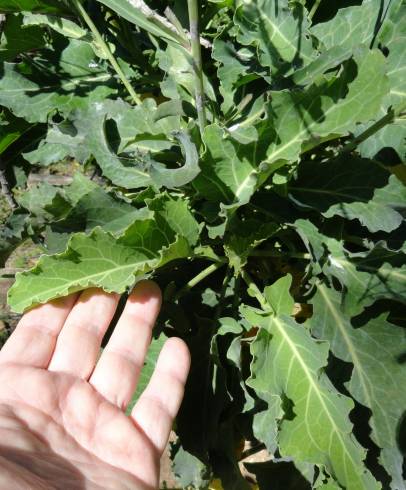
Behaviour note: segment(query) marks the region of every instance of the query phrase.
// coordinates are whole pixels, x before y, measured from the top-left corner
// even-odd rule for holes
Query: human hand
[[[150,341],[152,329],[159,311],[161,300],[159,288],[152,282],[146,281],[138,284],[128,299],[124,310],[108,343],[99,359],[100,344],[117,308],[119,296],[94,289],[56,300],[31,310],[24,315],[14,332],[0,352],[0,488],[17,490],[42,489],[80,490],[85,489],[154,489],[158,487],[160,457],[167,442],[173,421],[182,399],[190,362],[188,349],[181,339],[172,338],[167,341],[159,357],[155,371],[148,386],[133,409],[130,418],[124,414],[134,392]]]

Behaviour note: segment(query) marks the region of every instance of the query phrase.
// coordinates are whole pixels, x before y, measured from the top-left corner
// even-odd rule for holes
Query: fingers
[[[154,373],[148,385],[135,406],[131,415],[136,424],[150,439],[159,453],[163,451],[168,440],[173,421],[179,409],[183,397],[185,384],[190,368],[190,355],[186,344],[178,338],[171,338],[165,344],[159,356]]]
[[[25,313],[15,330],[2,349],[0,353],[0,362],[12,362],[45,369],[48,365],[55,347],[57,337],[79,294],[73,294],[66,297],[56,299],[46,304],[41,305],[34,308]]]
[[[161,294],[158,286],[150,281],[143,281],[138,284],[128,299],[124,310],[107,345],[102,354],[90,379],[90,383],[108,400],[122,409],[126,408],[135,390],[136,386],[150,342],[152,329],[155,323],[161,304]]]
[[[84,291],[77,300],[66,320],[57,340],[55,350],[49,365],[49,370],[68,373],[86,379],[91,375],[99,354],[102,339],[115,313],[119,299],[119,295],[107,293],[99,289],[92,288]]]

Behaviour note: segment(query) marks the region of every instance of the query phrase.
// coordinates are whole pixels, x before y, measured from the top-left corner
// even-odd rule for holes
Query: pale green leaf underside
[[[21,312],[33,305],[93,286],[102,288],[106,291],[122,293],[136,282],[137,278],[174,259],[186,257],[190,254],[190,248],[186,239],[175,235],[171,229],[154,220],[135,221],[118,240],[112,235],[97,228],[89,235],[80,233],[73,236],[69,241],[67,250],[61,254],[41,257],[37,265],[32,270],[18,274],[14,285],[9,291],[9,304],[16,311]]]
[[[287,316],[276,317],[259,315],[246,307],[244,314],[247,320],[261,328],[250,348],[254,359],[251,369],[250,387],[262,392],[267,391],[271,394],[287,396],[293,403],[294,419],[282,422],[279,435],[279,448],[283,455],[293,457],[301,461],[324,465],[343,487],[349,490],[372,490],[380,487],[364,466],[365,453],[353,437],[349,414],[353,406],[352,400],[337,393],[322,371],[327,362],[329,344],[318,342],[311,338],[306,328]]]

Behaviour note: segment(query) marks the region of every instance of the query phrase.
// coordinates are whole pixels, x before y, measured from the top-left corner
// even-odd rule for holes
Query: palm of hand
[[[100,342],[117,305],[118,297],[101,292],[87,291],[77,300],[72,296],[61,301],[39,307],[25,315],[13,335],[0,353],[0,479],[0,488],[26,489],[30,488],[85,489],[151,489],[158,487],[159,459],[167,440],[173,419],[181,400],[189,363],[187,350],[181,340],[172,339],[165,345],[150,383],[129,417],[124,412],[134,390],[150,338],[151,329],[159,309],[159,293],[153,283],[142,283],[132,294],[109,342],[96,365]],[[96,324],[91,320],[97,310],[101,314]]]

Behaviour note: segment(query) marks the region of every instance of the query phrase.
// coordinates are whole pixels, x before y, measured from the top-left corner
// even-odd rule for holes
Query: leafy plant
[[[125,294],[139,279],[152,276],[163,287],[164,301],[159,333],[148,359],[143,384],[147,379],[164,336],[181,335],[189,345],[193,361],[185,398],[175,426],[179,441],[173,448],[173,467],[182,487],[206,488],[213,477],[221,479],[224,489],[249,489],[249,482],[241,472],[246,447],[267,450],[268,462],[245,465],[260,488],[405,489],[403,466],[406,394],[404,384],[406,274],[405,249],[405,93],[406,3],[402,0],[370,0],[346,2],[342,9],[334,2],[294,0],[221,1],[187,2],[112,0],[63,2],[54,0],[0,2],[6,15],[1,34],[0,129],[3,187],[12,208],[1,232],[0,257],[3,263],[18,244],[29,236],[45,250],[34,269],[17,274],[8,302],[16,312],[92,285]],[[82,165],[69,185],[26,187],[26,173],[72,158]]]

